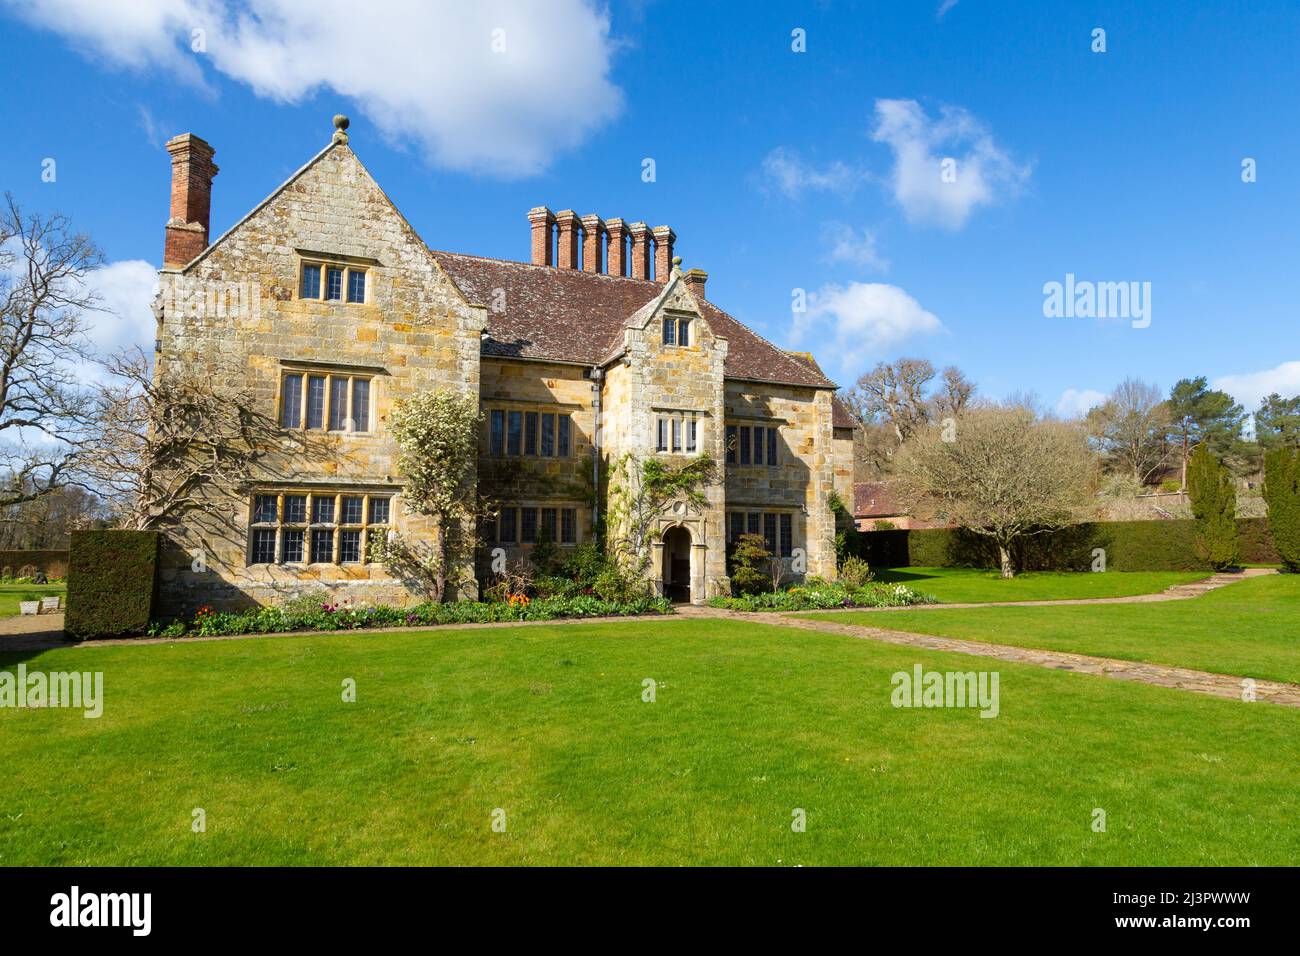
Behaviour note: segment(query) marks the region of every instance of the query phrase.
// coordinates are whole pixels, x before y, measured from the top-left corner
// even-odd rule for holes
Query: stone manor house
[[[727,575],[726,546],[744,532],[760,533],[796,574],[835,576],[833,492],[852,502],[852,420],[834,398],[835,388],[808,354],[782,351],[707,299],[704,271],[681,269],[672,228],[539,207],[527,211],[532,256],[525,263],[429,249],[371,176],[349,145],[346,118],[338,117],[331,142],[217,240],[209,243],[210,194],[216,171],[213,147],[192,133],[170,139],[172,184],[157,312],[156,377],[182,367],[242,389],[279,428],[283,444],[262,458],[250,486],[208,489],[206,506],[166,533],[158,595],[164,612],[276,602],[326,587],[340,599],[406,604],[417,599],[403,583],[367,559],[367,538],[394,529],[417,536],[429,530],[403,509],[397,447],[385,424],[395,403],[422,390],[451,387],[478,396],[483,414],[477,480],[499,482],[499,512],[482,527],[482,554],[499,547],[518,558],[546,535],[563,551],[591,538],[602,511],[603,472],[628,454],[681,460],[706,452],[717,463],[721,481],[706,488],[706,507],[672,502],[658,519],[650,574],[659,593],[699,603],[716,593]]]

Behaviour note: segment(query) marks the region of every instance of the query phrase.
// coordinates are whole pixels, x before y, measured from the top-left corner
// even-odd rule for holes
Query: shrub
[[[1166,479],[1160,483],[1160,490],[1167,493],[1174,493],[1180,491],[1182,487],[1181,481],[1177,479]]]
[[[159,535],[156,531],[111,531],[74,531],[70,551],[67,611],[64,630],[72,641],[143,634],[149,626],[153,608]]]
[[[673,613],[670,601],[643,595],[629,602],[606,601],[591,595],[578,595],[573,597],[499,602],[427,602],[408,608],[381,606],[355,608],[345,604],[327,603],[313,607],[264,607],[229,613],[216,612],[202,607],[190,621],[155,622],[148,627],[147,634],[160,637],[215,636],[312,630],[323,631],[352,630],[386,627],[500,622],[608,616],[625,616]]]
[[[851,587],[841,581],[832,582],[810,577],[804,584],[777,591],[729,597],[714,597],[708,602],[710,606],[739,611],[793,611],[861,607],[882,607],[905,606],[934,602],[933,598],[915,591],[901,584],[874,584],[863,587]]]
[[[1288,571],[1300,571],[1300,452],[1294,449],[1278,448],[1267,453],[1265,459],[1264,497],[1268,505],[1268,529],[1280,561]]]
[[[1239,560],[1238,534],[1235,522],[1236,504],[1235,486],[1229,472],[1210,452],[1207,445],[1203,443],[1196,447],[1188,463],[1188,491],[1197,525],[1196,545],[1198,554],[1213,568],[1218,570],[1232,566]]]
[[[838,571],[840,580],[850,587],[861,587],[870,582],[874,576],[871,571],[868,562],[858,557],[848,557],[840,566]]]
[[[734,548],[731,557],[732,565],[730,577],[733,594],[757,594],[769,588],[771,581],[769,572],[772,555],[768,549],[764,538],[757,534],[741,534]]]

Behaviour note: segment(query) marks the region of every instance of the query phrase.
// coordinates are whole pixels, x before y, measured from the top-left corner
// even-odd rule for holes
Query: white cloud
[[[847,368],[859,365],[869,357],[914,336],[939,332],[943,327],[941,321],[902,289],[889,284],[852,282],[846,286],[828,285],[809,296],[807,312],[796,314],[795,331],[796,340],[814,334],[828,337],[843,367]]]
[[[822,241],[827,247],[827,257],[830,261],[863,266],[882,271],[887,270],[888,262],[879,255],[876,248],[876,235],[866,228],[859,231],[842,222],[828,222],[822,224]]]
[[[876,100],[877,123],[872,138],[889,145],[895,156],[889,186],[909,221],[936,225],[959,230],[977,207],[991,205],[1016,194],[1030,174],[1030,166],[1018,163],[995,143],[987,127],[968,112],[957,107],[941,107],[938,120],[931,120],[915,100]],[[944,160],[953,160],[952,175],[945,177]]]
[[[796,199],[804,193],[810,191],[825,191],[846,194],[852,192],[864,178],[864,173],[838,160],[820,168],[803,160],[797,152],[784,147],[776,147],[763,159],[760,170],[760,178],[764,188],[777,190],[792,199]]]
[[[89,335],[99,354],[107,354],[131,346],[140,346],[148,354],[152,354],[157,325],[151,307],[158,285],[157,267],[143,260],[122,260],[107,264],[91,272],[87,278],[88,285],[98,295],[100,311],[88,312],[85,317]]]
[[[1091,389],[1083,389],[1067,388],[1062,394],[1055,407],[1055,412],[1063,418],[1075,418],[1085,416],[1089,410],[1105,402],[1108,397],[1106,393]]]
[[[397,0],[360,7],[344,0],[251,0],[238,4],[229,0],[0,0],[24,19],[62,35],[81,51],[131,69],[160,68],[189,83],[203,83],[203,63],[277,102],[294,103],[324,92],[352,103],[391,139],[416,143],[435,165],[516,177],[541,172],[558,152],[575,147],[621,110],[622,93],[608,78],[613,50],[608,13],[583,0],[549,0],[544,4],[522,4],[499,0],[465,3],[454,0]],[[192,52],[193,30],[202,29],[205,52]]]
[[[941,19],[953,8],[958,4],[959,0],[943,0],[937,12],[937,19]]]
[[[1256,372],[1222,376],[1212,380],[1213,387],[1227,392],[1248,411],[1256,409],[1264,397],[1275,392],[1285,398],[1300,395],[1300,361],[1286,361],[1272,368]]]

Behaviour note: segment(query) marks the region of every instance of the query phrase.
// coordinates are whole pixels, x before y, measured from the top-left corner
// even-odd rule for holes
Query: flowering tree
[[[466,569],[471,565],[475,521],[480,511],[476,487],[477,438],[482,419],[477,396],[439,388],[396,404],[389,422],[400,449],[397,468],[405,480],[403,499],[408,511],[427,517],[432,525],[432,540],[428,544],[397,534],[373,540],[371,556],[405,579],[417,583],[430,599],[440,603],[457,593],[467,577]]]

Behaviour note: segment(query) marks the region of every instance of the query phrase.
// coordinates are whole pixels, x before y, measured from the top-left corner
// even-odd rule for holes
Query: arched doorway
[[[662,574],[664,595],[674,602],[689,602],[691,598],[691,535],[687,529],[679,525],[665,531],[662,544],[663,560]]]

